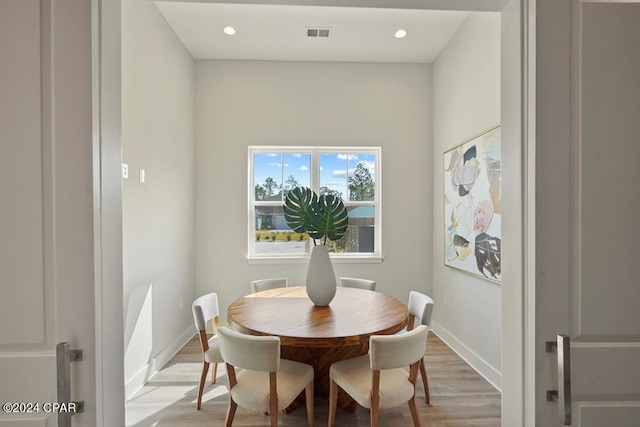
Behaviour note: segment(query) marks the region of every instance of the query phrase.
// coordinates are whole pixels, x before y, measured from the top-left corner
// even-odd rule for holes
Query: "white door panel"
[[[13,403],[26,405],[0,410],[0,426],[57,426],[57,414],[46,404],[57,403],[56,360],[56,343],[68,340],[73,348],[82,348],[88,357],[82,362],[72,364],[72,399],[86,401],[86,412],[75,416],[75,426],[95,426],[95,371],[93,245],[91,90],[91,4],[83,0],[2,0],[0,4],[0,193],[2,202],[0,212],[0,358],[0,404]]]
[[[571,349],[573,400],[594,400],[596,396],[600,396],[607,400],[623,398],[627,396],[632,396],[640,391],[640,370],[635,367],[640,359],[640,346],[635,343],[590,343],[574,342]]]
[[[574,70],[574,150],[575,156],[574,191],[576,239],[572,250],[575,254],[573,277],[574,308],[573,331],[577,340],[638,342],[640,338],[640,290],[636,257],[638,252],[635,248],[640,240],[640,229],[637,225],[640,194],[640,89],[640,51],[637,44],[640,39],[640,4],[598,3],[575,3],[573,24]]]
[[[601,427],[605,426],[626,427],[637,427],[640,416],[640,406],[632,407],[626,406],[613,402],[615,403],[590,404],[586,403],[577,405],[576,422],[574,425],[579,425],[582,427]]]
[[[573,121],[572,218],[571,325],[571,336],[574,343],[571,350],[573,410],[578,416],[576,425],[599,425],[598,421],[609,419],[608,425],[619,425],[625,418],[640,426],[640,369],[636,368],[640,357],[640,286],[636,267],[634,242],[640,242],[640,230],[637,226],[637,218],[640,207],[640,94],[640,52],[637,44],[640,39],[640,4],[592,3],[574,1],[572,15],[572,97]]]
[[[538,316],[536,322],[537,330],[568,335],[571,339],[571,364],[572,426],[640,426],[640,420],[640,301],[640,281],[638,277],[640,229],[637,225],[640,208],[640,77],[640,3],[607,1],[603,2],[572,0],[564,24],[562,8],[558,8],[560,18],[554,23],[558,45],[566,41],[570,60],[564,61],[558,57],[554,63],[538,63],[538,71],[546,80],[561,84],[563,75],[568,77],[566,88],[558,86],[552,108],[558,112],[556,118],[540,114],[548,127],[564,137],[559,140],[569,148],[542,144],[538,159],[553,155],[554,149],[568,160],[561,172],[554,171],[558,179],[569,179],[566,209],[561,206],[554,225],[537,222],[537,234],[545,244],[555,244],[568,250],[568,257],[552,259],[541,257],[547,265],[538,264]],[[557,389],[557,372],[550,355],[541,355],[537,377],[537,396],[545,389]],[[537,404],[536,425],[545,426],[561,425],[554,403]],[[548,193],[562,200],[560,190],[543,185],[536,187],[541,201]],[[566,227],[566,232],[551,234],[558,222]],[[541,106],[552,99],[541,90]],[[539,5],[550,10],[557,6],[541,1]],[[540,162],[537,174],[551,163]],[[556,281],[546,273],[555,271]],[[559,73],[553,79],[544,73]],[[554,208],[540,203],[537,208]],[[560,53],[563,47],[553,47]]]
[[[0,88],[2,107],[0,115],[0,186],[2,197],[2,208],[0,212],[1,241],[0,250],[0,280],[4,294],[0,301],[0,379],[0,403],[40,403],[56,401],[56,384],[53,300],[51,219],[51,127],[43,113],[42,104],[52,75],[43,65],[44,53],[42,43],[47,28],[41,26],[41,5],[38,0],[21,2],[8,1],[0,2],[0,45],[1,71]],[[15,418],[14,425],[41,425],[48,418],[56,418],[44,412],[27,414],[2,412],[0,418],[3,423]]]
[[[39,165],[43,160],[41,138],[42,120],[41,115],[40,36],[38,29],[40,24],[39,5],[38,1],[30,1],[23,5],[17,18],[11,9],[18,9],[17,2],[4,2],[0,7],[0,41],[2,78],[0,88],[4,104],[0,116],[2,135],[2,145],[0,155],[0,186],[3,195],[0,221],[3,225],[2,246],[0,254],[2,281],[6,290],[18,288],[19,292],[12,293],[12,298],[0,298],[0,345],[22,345],[31,346],[46,345],[47,332],[44,312],[45,292],[49,284],[44,282],[45,237],[43,223],[43,206],[48,189],[43,186],[42,172],[40,167],[30,171],[23,168],[27,164]],[[18,231],[8,226],[21,221],[26,227]],[[36,307],[31,316],[24,316],[26,307]],[[20,319],[18,326],[13,319]],[[31,213],[25,217],[25,210]]]

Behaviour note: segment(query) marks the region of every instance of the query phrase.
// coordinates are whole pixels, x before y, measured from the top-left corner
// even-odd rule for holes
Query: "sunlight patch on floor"
[[[162,414],[185,406],[192,407],[195,411],[199,381],[199,375],[194,375],[195,372],[201,372],[202,363],[176,363],[165,367],[151,378],[146,385],[136,392],[132,398],[127,402],[126,421],[126,427],[138,426],[153,427],[160,425],[162,420]],[[219,369],[216,384],[211,384],[211,369],[208,375],[202,400],[203,406],[208,402],[220,398],[228,393],[225,378],[227,373]]]
[[[202,402],[203,405],[208,401],[219,397],[227,394],[228,393],[226,385],[219,385],[221,386],[216,386],[212,389],[203,393]],[[195,405],[197,401],[197,395],[191,402]]]

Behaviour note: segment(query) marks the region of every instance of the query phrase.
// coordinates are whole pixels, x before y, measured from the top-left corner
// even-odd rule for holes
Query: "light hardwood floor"
[[[126,404],[127,427],[194,427],[223,425],[228,400],[225,366],[219,366],[217,384],[206,384],[201,411],[196,410],[197,387],[201,371],[201,352],[196,336]],[[430,333],[425,360],[429,377],[431,400],[430,406],[425,403],[422,382],[418,381],[418,405],[423,427],[500,426],[500,393],[461,359],[434,334]],[[396,408],[380,410],[380,427],[403,427],[412,425],[411,416],[407,404]],[[337,408],[336,427],[360,427],[369,426],[369,414],[367,409],[360,407],[353,414]],[[238,407],[233,425],[237,427],[269,426],[269,417]],[[306,412],[304,408],[299,408],[288,415],[279,414],[279,426],[306,426]],[[328,401],[316,395],[315,404],[315,426],[327,426]]]

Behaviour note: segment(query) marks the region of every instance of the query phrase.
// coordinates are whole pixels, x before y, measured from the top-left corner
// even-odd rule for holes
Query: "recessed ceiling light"
[[[223,30],[224,33],[228,35],[234,35],[236,34],[236,30],[232,27],[230,26],[226,26]]]
[[[395,34],[395,37],[399,39],[406,37],[408,33],[407,30],[403,29],[398,29]]]

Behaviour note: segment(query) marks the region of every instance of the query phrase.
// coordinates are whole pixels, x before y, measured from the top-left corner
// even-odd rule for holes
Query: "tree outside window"
[[[365,167],[363,163],[359,163],[354,171],[353,176],[349,176],[348,178],[349,200],[354,201],[358,201],[373,200],[375,193],[375,185],[370,171]]]

